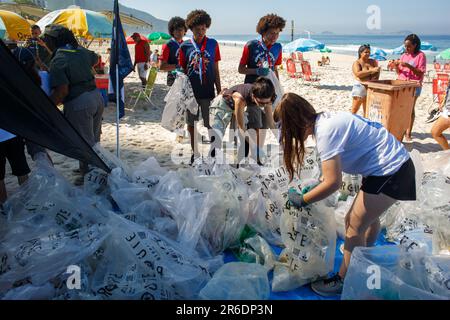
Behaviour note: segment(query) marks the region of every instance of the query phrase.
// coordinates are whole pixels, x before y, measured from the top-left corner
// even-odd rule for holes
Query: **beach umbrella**
[[[148,35],[147,36],[148,40],[149,40],[153,43],[159,40],[167,40],[171,39],[171,36],[168,34],[161,32],[154,32]]]
[[[387,52],[380,48],[374,47],[372,47],[371,50],[371,55],[376,56],[381,56],[385,57],[387,56]]]
[[[379,61],[385,61],[387,60],[386,56],[373,54],[369,57],[372,59]]]
[[[135,44],[134,39],[133,40],[132,36],[130,36],[126,38],[126,43],[129,44]],[[145,37],[142,35],[140,35],[140,39],[143,41],[148,42],[150,41]]]
[[[450,48],[449,48],[445,50],[440,53],[437,57],[437,59],[444,60],[450,60]]]
[[[19,15],[10,11],[0,10],[0,34],[1,38],[8,38],[12,40],[20,41],[24,41],[31,36],[30,25],[27,20],[23,18]]]
[[[325,45],[322,43],[313,39],[299,38],[283,46],[283,51],[288,53],[297,51],[304,52],[315,50],[320,50],[325,48]]]
[[[325,49],[320,49],[320,52],[323,53],[330,53],[333,51],[327,47],[323,48]]]
[[[393,48],[392,54],[396,55],[400,55],[404,53],[405,51],[405,49],[403,45],[399,47],[398,47],[394,49]]]
[[[48,24],[59,24],[65,26],[73,32],[75,36],[88,39],[103,38],[110,38],[112,34],[112,23],[106,16],[100,13],[88,10],[85,10],[78,7],[68,7],[70,8],[54,11],[49,13],[39,20],[36,24],[40,26],[43,31]]]
[[[437,51],[437,48],[432,45],[431,43],[425,41],[421,43],[421,50],[436,51]],[[392,53],[395,55],[400,55],[405,53],[405,49],[404,45],[401,46],[394,49],[393,49]]]

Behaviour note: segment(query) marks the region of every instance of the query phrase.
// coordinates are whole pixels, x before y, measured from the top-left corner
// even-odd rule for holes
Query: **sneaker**
[[[429,116],[425,122],[426,123],[431,123],[435,121],[441,116],[441,112],[437,109],[434,109],[430,112]]]
[[[336,274],[330,278],[322,280],[317,281],[311,284],[311,287],[314,292],[322,296],[327,297],[341,295],[343,287],[344,282],[343,279],[338,275],[340,274]]]

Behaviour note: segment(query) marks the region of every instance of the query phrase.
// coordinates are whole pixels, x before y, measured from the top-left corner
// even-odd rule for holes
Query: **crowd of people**
[[[291,179],[298,174],[306,152],[305,142],[310,135],[315,138],[322,168],[322,180],[316,187],[303,193],[289,190],[290,203],[300,208],[321,200],[338,190],[342,182],[342,172],[363,175],[363,184],[346,218],[346,235],[343,260],[339,273],[327,279],[316,282],[311,287],[321,295],[340,294],[353,249],[357,246],[372,246],[380,230],[379,216],[397,201],[412,201],[416,199],[415,168],[405,147],[381,125],[356,115],[361,105],[366,116],[367,87],[363,82],[379,79],[381,70],[376,60],[370,59],[370,45],[360,46],[358,59],[353,65],[353,73],[357,82],[352,89],[353,100],[352,113],[318,113],[308,101],[293,93],[286,93],[275,107],[276,94],[274,84],[268,77],[272,72],[279,80],[278,68],[282,63],[282,45],[277,41],[286,24],[283,18],[274,14],[264,15],[257,23],[256,30],[260,37],[246,43],[236,72],[245,75],[245,81],[229,88],[223,88],[219,68],[221,56],[218,42],[206,34],[212,23],[210,15],[202,10],[193,10],[186,18],[174,17],[169,21],[168,30],[172,38],[163,46],[161,56],[156,49],[152,54],[149,44],[137,33],[131,35],[135,42],[134,66],[144,87],[146,87],[149,67],[154,66],[167,73],[167,85],[171,87],[179,73],[184,73],[189,79],[199,110],[195,115],[187,111],[186,124],[190,136],[192,152],[191,164],[199,155],[195,141],[195,127],[201,113],[204,127],[208,129],[209,137],[202,137],[202,142],[212,144],[210,156],[214,157],[221,147],[223,134],[229,125],[240,132],[242,157],[248,157],[252,145],[256,147],[254,156],[258,164],[262,165],[260,152],[265,140],[265,129],[279,129],[284,161]],[[99,62],[99,55],[80,45],[72,32],[61,25],[48,25],[42,36],[39,27],[32,26],[33,37],[23,47],[13,50],[19,62],[25,65],[37,84],[45,88],[55,105],[64,105],[64,115],[91,147],[100,140],[104,102],[95,82],[93,69]],[[30,171],[24,152],[25,143],[31,155],[46,150],[0,129],[0,204],[6,200],[5,175],[5,158],[10,162],[13,175],[17,176],[20,184],[25,182]],[[399,79],[417,81],[421,86],[426,69],[426,57],[420,50],[420,39],[414,34],[405,39],[406,53],[394,64]],[[441,133],[449,127],[450,106],[448,101],[443,104],[443,116],[433,128],[433,136],[447,150],[448,143]],[[89,169],[89,164],[80,162],[79,172],[82,177]],[[405,139],[410,141],[414,115],[413,111],[411,125]],[[212,100],[221,95],[214,108],[210,110]],[[182,41],[189,29],[193,35],[188,40]],[[420,86],[415,93],[416,100],[421,92]]]

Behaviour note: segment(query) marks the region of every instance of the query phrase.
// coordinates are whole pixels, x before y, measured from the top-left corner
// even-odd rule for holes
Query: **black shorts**
[[[408,161],[404,163],[400,169],[395,174],[381,177],[371,176],[362,179],[362,183],[361,190],[370,194],[378,194],[382,193],[394,199],[402,201],[416,201],[416,189],[415,168],[411,158]]]
[[[11,167],[13,175],[18,177],[30,173],[30,169],[25,156],[24,143],[22,138],[17,137],[0,143],[0,180],[4,180],[6,171],[6,160],[7,158]]]

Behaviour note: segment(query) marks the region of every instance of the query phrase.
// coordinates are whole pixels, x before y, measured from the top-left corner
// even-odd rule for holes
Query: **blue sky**
[[[176,15],[185,17],[189,11],[199,8],[205,10],[211,15],[213,23],[209,34],[251,34],[255,32],[255,27],[259,18],[268,13],[275,12],[289,21],[294,20],[296,33],[308,30],[315,32],[331,31],[338,34],[364,34],[369,32],[366,23],[370,15],[366,11],[371,4],[380,7],[381,27],[378,33],[384,33],[408,30],[420,34],[450,34],[450,0],[395,0],[359,0],[355,1],[345,0],[243,0],[198,0],[194,1],[186,0],[118,0],[124,5],[145,11],[161,19],[167,20]],[[286,33],[290,28],[290,21],[289,27],[285,29]]]

